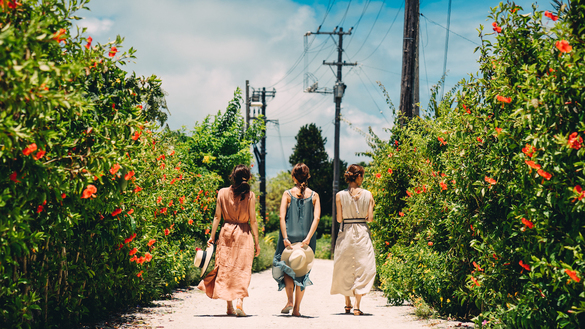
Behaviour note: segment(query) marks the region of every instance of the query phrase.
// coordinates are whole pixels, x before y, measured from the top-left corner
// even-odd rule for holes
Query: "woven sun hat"
[[[196,252],[194,260],[194,264],[195,266],[200,268],[201,269],[200,278],[206,271],[208,266],[211,259],[213,255],[214,249],[214,244],[210,244],[206,250],[201,250],[203,249],[196,248]]]
[[[312,249],[308,246],[303,246],[301,242],[293,243],[290,247],[284,249],[281,256],[281,260],[294,271],[296,276],[299,277],[306,275],[311,269],[313,264],[314,257],[314,253]]]

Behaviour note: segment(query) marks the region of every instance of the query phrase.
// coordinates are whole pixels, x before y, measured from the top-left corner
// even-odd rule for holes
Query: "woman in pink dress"
[[[208,247],[215,243],[215,236],[220,220],[224,217],[224,222],[218,240],[215,258],[215,267],[198,286],[199,289],[204,290],[211,299],[222,299],[227,301],[227,315],[246,316],[243,307],[243,298],[248,297],[247,289],[250,283],[253,258],[260,254],[259,240],[255,209],[255,197],[248,183],[251,176],[249,167],[242,165],[237,165],[231,173],[232,186],[219,190],[217,199],[216,210],[212,227],[211,236],[208,242]],[[233,302],[236,301],[236,308],[234,311]]]

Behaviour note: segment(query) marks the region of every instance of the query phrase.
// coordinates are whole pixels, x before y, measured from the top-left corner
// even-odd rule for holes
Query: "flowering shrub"
[[[105,45],[95,44],[90,36],[71,35],[71,17],[85,6],[87,1],[21,1],[0,1],[0,176],[0,327],[28,327],[71,326],[118,308],[149,301],[181,284],[190,283],[199,274],[192,264],[194,247],[203,245],[209,234],[216,193],[223,181],[221,176],[205,167],[198,167],[184,135],[169,131],[156,132],[155,122],[163,123],[166,117],[161,81],[155,77],[138,77],[123,70],[122,66],[133,57],[134,50],[122,51],[121,37]],[[244,120],[231,109],[229,118],[239,123]],[[240,154],[250,151],[246,147],[233,152]],[[240,146],[249,145],[250,141],[242,138]],[[238,94],[230,104],[236,104]]]
[[[480,327],[582,327],[585,322],[583,240],[581,229],[585,223],[583,189],[585,183],[582,138],[585,134],[582,88],[585,84],[582,7],[577,1],[558,9],[558,13],[545,15],[535,9],[529,14],[513,4],[500,4],[491,14],[496,42],[485,41],[480,49],[480,74],[464,81],[456,94],[446,96],[435,112],[439,117],[413,120],[408,127],[396,127],[389,142],[373,141],[374,165],[368,168],[366,180],[377,201],[376,212],[377,223],[373,230],[377,248],[381,251],[378,261],[383,289],[390,300],[399,302],[414,294],[442,313],[472,318]]]

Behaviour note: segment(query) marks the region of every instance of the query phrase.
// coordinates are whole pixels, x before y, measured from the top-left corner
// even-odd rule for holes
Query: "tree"
[[[331,195],[332,191],[333,177],[333,161],[329,159],[328,155],[324,148],[328,138],[323,137],[321,128],[312,123],[301,127],[295,139],[297,143],[289,160],[290,164],[293,166],[298,163],[304,163],[309,167],[311,174],[308,184],[315,192],[319,193],[321,202],[321,215],[331,215],[332,199]],[[340,179],[340,190],[346,187],[345,181]],[[340,168],[346,168],[348,163],[341,161]]]

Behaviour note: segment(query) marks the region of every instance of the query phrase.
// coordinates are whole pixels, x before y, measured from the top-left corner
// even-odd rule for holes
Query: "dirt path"
[[[250,297],[244,300],[244,309],[249,317],[241,318],[225,315],[226,301],[209,299],[205,294],[197,289],[176,292],[171,300],[155,301],[156,307],[141,309],[141,313],[125,315],[127,322],[121,327],[144,328],[230,328],[236,326],[240,328],[350,328],[447,328],[472,326],[461,322],[438,320],[418,320],[413,316],[414,309],[409,306],[387,306],[385,299],[379,291],[374,291],[363,298],[361,309],[367,315],[359,317],[343,313],[344,297],[340,295],[329,295],[333,265],[333,261],[316,259],[310,277],[315,285],[308,287],[300,309],[303,316],[299,318],[280,314],[280,310],[285,305],[286,297],[284,290],[279,292],[270,270],[253,274],[249,291]]]

